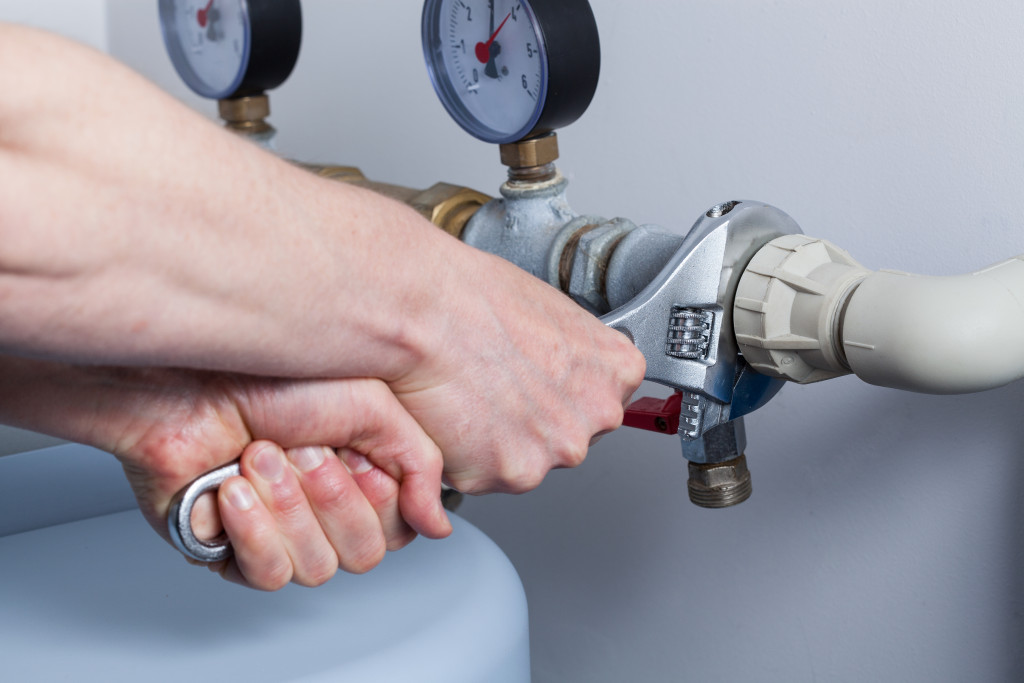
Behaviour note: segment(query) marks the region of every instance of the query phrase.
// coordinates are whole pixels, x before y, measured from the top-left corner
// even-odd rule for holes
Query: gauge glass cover
[[[173,64],[184,82],[200,96],[217,99],[231,96],[241,86],[249,63],[251,47],[251,28],[246,0],[160,0],[159,9],[165,43]]]
[[[447,111],[467,132],[487,142],[502,144],[519,140],[527,136],[537,124],[545,107],[548,87],[547,53],[532,7],[524,0],[426,0],[423,18],[423,44],[425,57],[434,87]]]

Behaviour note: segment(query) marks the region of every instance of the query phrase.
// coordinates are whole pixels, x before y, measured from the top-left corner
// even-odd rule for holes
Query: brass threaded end
[[[689,474],[688,489],[691,502],[700,507],[712,509],[716,509],[734,506],[746,501],[752,494],[752,483],[745,456],[741,454],[738,458],[720,463],[710,464],[688,463]]]

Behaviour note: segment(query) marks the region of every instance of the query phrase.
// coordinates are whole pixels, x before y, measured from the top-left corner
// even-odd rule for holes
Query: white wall
[[[531,606],[536,681],[1007,681],[1024,679],[1024,582],[1022,385],[969,397],[923,397],[869,387],[849,378],[811,387],[792,387],[748,421],[754,499],[727,511],[701,511],[686,502],[684,465],[674,439],[622,431],[603,440],[580,470],[556,472],[532,495],[470,500],[463,513],[503,545],[524,578]],[[867,265],[938,274],[968,271],[1024,250],[1024,96],[1021,39],[1024,5],[1006,0],[825,3],[808,0],[630,3],[593,0],[604,42],[605,70],[592,112],[560,137],[577,210],[686,229],[708,206],[733,198],[764,199],[792,213],[808,233],[842,244]],[[371,176],[425,187],[442,178],[494,192],[503,175],[495,150],[469,139],[447,120],[429,88],[418,47],[419,0],[306,0],[306,39],[299,69],[273,100],[282,151],[297,158],[358,164]],[[177,92],[155,32],[155,3],[111,0],[110,40],[113,51]],[[970,310],[949,312],[950,329],[971,353]]]
[[[106,0],[47,0],[30,2],[25,0],[0,0],[0,21],[23,24],[46,29],[102,49],[106,49]]]

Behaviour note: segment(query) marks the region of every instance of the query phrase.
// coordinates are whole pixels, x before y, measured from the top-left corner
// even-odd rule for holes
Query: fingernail
[[[252,508],[255,503],[255,498],[251,488],[247,482],[243,481],[232,481],[227,484],[226,497],[229,503],[235,508],[241,511],[246,511]]]
[[[301,448],[295,448],[288,451],[288,456],[291,461],[301,472],[306,473],[315,469],[321,465],[325,459],[325,448],[321,447],[305,447]]]
[[[278,482],[281,479],[284,472],[284,462],[278,450],[274,448],[269,447],[264,449],[255,455],[253,461],[253,465],[258,474],[266,481],[270,483]]]
[[[343,461],[351,473],[355,475],[361,474],[372,470],[375,466],[365,456],[350,450],[346,450],[341,453]]]

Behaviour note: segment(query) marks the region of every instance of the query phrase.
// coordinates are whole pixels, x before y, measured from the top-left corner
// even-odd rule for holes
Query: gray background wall
[[[531,495],[470,500],[461,512],[497,540],[520,570],[530,602],[534,672],[536,681],[1014,681],[1024,679],[1024,537],[1022,384],[969,397],[927,397],[874,388],[849,378],[809,387],[792,387],[747,422],[756,494],[735,510],[703,512],[686,501],[684,464],[673,439],[622,431],[603,439],[579,470],[555,472]],[[592,0],[603,34],[604,70],[598,95],[587,117],[559,136],[574,205],[581,211],[686,229],[708,206],[733,198],[765,199],[791,213],[808,233],[838,242],[867,265],[934,274],[965,273],[1024,250],[1022,39],[1024,5],[1007,0],[826,3],[798,0],[669,3]],[[424,187],[444,178],[494,193],[503,176],[496,151],[463,135],[437,105],[421,63],[418,39],[419,0],[305,0],[306,34],[299,69],[273,100],[282,151],[292,157],[358,165],[372,177]],[[107,32],[111,51],[192,104],[167,67],[156,31],[155,2],[110,0]],[[970,348],[970,311],[949,311],[950,330]]]

